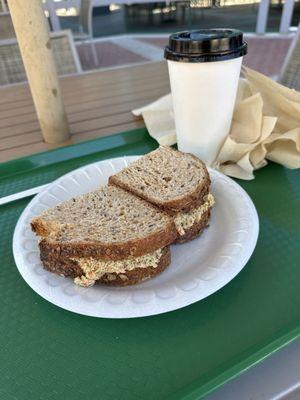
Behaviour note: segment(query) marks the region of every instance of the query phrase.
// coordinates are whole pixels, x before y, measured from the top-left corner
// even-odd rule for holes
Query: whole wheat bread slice
[[[175,240],[177,234],[173,219],[145,201],[115,186],[104,186],[97,190],[67,201],[47,210],[32,220],[31,225],[36,234],[46,239],[42,240],[41,245],[54,257],[58,256],[70,258],[75,257],[91,257],[106,260],[120,260],[130,257],[137,257],[167,246]]]
[[[124,189],[144,199],[166,211],[169,213],[186,212],[202,204],[209,192],[210,180],[208,172],[204,163],[192,154],[187,153],[183,153],[166,146],[161,146],[156,150],[142,157],[118,173],[109,178],[109,183]]]

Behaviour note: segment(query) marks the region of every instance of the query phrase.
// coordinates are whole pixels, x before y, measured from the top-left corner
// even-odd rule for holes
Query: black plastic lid
[[[243,41],[243,34],[241,31],[233,29],[200,29],[202,30],[185,31],[172,34],[169,38],[169,45],[165,48],[164,55],[165,59],[181,62],[207,62],[228,60],[240,57],[247,53],[247,43]]]

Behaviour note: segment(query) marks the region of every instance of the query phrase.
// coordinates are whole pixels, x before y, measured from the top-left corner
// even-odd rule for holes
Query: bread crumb
[[[89,287],[94,285],[95,281],[91,279],[89,279],[85,276],[83,275],[79,277],[77,277],[74,279],[74,283],[79,286],[85,287]]]

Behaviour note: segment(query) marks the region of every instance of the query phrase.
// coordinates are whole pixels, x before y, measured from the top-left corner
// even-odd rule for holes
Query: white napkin
[[[240,79],[233,118],[230,133],[224,143],[215,162],[214,167],[228,175],[242,179],[254,179],[253,171],[266,165],[268,159],[290,168],[300,168],[300,93],[292,89],[287,88],[259,73],[248,68],[243,68],[245,79]],[[176,136],[171,94],[169,94],[148,105],[133,111],[134,116],[142,115],[150,135],[162,145],[172,145],[176,143]]]

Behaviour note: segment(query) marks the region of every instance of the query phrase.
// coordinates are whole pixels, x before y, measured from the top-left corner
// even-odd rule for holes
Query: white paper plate
[[[186,244],[172,246],[172,263],[163,273],[150,280],[135,286],[120,288],[113,288],[97,285],[90,288],[83,288],[75,286],[72,279],[61,277],[43,270],[39,257],[38,242],[29,225],[31,218],[44,210],[70,198],[92,190],[107,183],[108,177],[139,157],[124,157],[102,161],[85,166],[63,176],[51,184],[30,202],[20,217],[15,229],[13,241],[13,251],[16,263],[20,273],[29,286],[41,296],[50,302],[65,309],[81,314],[98,317],[115,318],[126,318],[147,316],[166,312],[183,307],[198,301],[214,293],[233,279],[245,265],[254,250],[258,234],[258,217],[252,201],[243,189],[231,179],[214,170],[210,170],[212,185],[212,192],[216,200],[209,227],[200,237]]]

